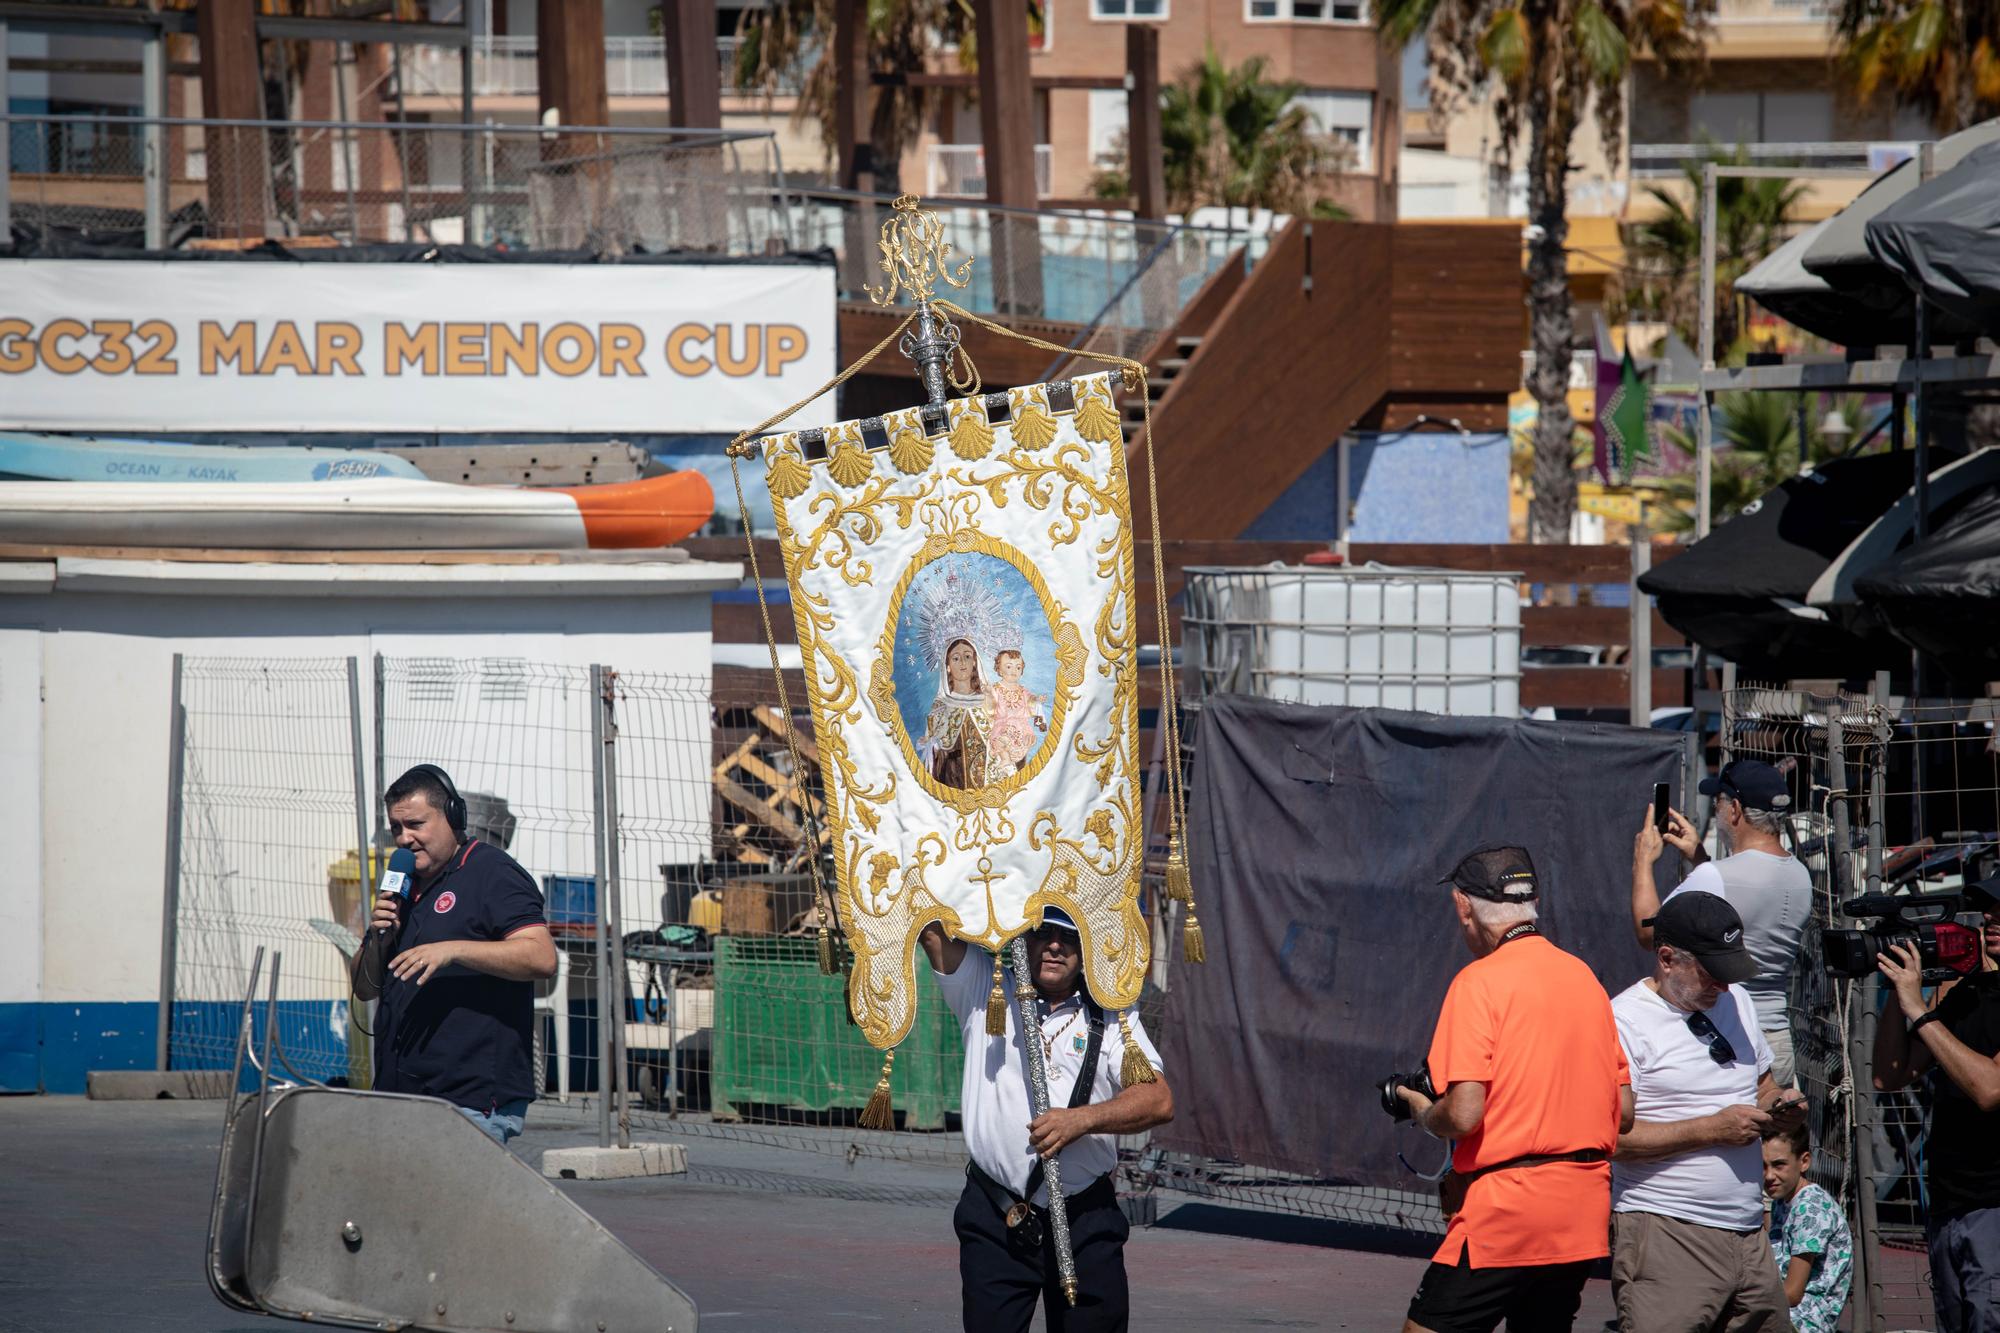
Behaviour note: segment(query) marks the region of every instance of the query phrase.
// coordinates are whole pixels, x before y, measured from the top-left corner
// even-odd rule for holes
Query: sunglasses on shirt
[[[1722,1034],[1705,1012],[1696,1011],[1689,1014],[1685,1020],[1688,1028],[1707,1047],[1710,1058],[1719,1065],[1729,1064],[1737,1060],[1736,1052],[1726,1036]]]

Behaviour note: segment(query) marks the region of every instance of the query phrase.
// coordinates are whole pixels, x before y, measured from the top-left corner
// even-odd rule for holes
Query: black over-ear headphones
[[[425,763],[414,766],[405,773],[399,783],[414,775],[423,774],[435,779],[445,790],[445,802],[444,813],[448,823],[456,835],[463,838],[467,825],[467,805],[449,775],[440,767],[433,764]]]

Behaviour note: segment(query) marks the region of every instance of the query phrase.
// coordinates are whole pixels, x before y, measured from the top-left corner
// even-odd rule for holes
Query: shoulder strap
[[[1069,1109],[1075,1109],[1089,1103],[1100,1053],[1104,1028],[1104,1013],[1097,1005],[1086,997],[1084,1001],[1088,1018],[1088,1034],[1086,1051],[1067,1105]],[[1045,1166],[1043,1159],[1037,1158],[1027,1179],[1023,1198],[1031,1201],[1044,1182]]]

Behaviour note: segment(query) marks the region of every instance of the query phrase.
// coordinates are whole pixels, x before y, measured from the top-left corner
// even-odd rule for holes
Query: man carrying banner
[[[966,1052],[961,1101],[969,1178],[953,1218],[959,1240],[964,1328],[970,1333],[1026,1333],[1040,1298],[1050,1333],[1114,1333],[1127,1327],[1129,1306],[1123,1247],[1130,1228],[1118,1204],[1110,1175],[1116,1164],[1115,1135],[1141,1132],[1172,1120],[1172,1094],[1163,1076],[1141,1081],[1140,1071],[1158,1071],[1160,1059],[1134,1013],[1127,1023],[1109,1021],[1084,986],[1078,932],[1067,912],[1049,906],[1027,938],[1034,999],[1039,1008],[1051,1110],[1032,1116],[1022,1024],[1011,1003],[999,1014],[1004,1031],[994,1036],[988,1014],[996,960],[985,950],[950,937],[936,922],[923,929],[920,940],[947,1003],[960,1022]],[[1077,1275],[1078,1301],[1072,1309],[1062,1291],[1045,1212],[1048,1202],[1043,1159],[1056,1156],[1060,1164]],[[1016,994],[1011,969],[1001,969],[1002,997]]]

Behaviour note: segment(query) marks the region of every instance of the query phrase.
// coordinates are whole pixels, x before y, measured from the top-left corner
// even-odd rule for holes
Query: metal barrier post
[[[161,964],[156,1044],[156,1068],[163,1071],[169,1068],[172,1012],[177,968],[178,924],[180,892],[182,799],[186,732],[185,710],[182,704],[183,654],[175,653],[171,666],[170,733]],[[0,25],[0,61],[4,61],[4,25]],[[0,162],[0,181],[4,180],[4,162]]]
[[[594,965],[597,971],[598,1063],[598,1148],[611,1147],[612,1029],[615,990],[610,971],[610,950],[607,938],[607,904],[610,896],[607,863],[608,828],[606,795],[607,755],[604,708],[592,706],[593,804],[595,843],[594,879],[596,895]],[[594,663],[589,670],[593,700],[602,698],[604,668]]]
[[[1875,1024],[1876,985],[1872,976],[1850,986],[1847,1064],[1850,1088],[1849,1184],[1855,1203],[1856,1231],[1850,1303],[1854,1333],[1879,1333],[1882,1327],[1879,1267],[1879,1234],[1873,1150],[1877,1106],[1872,1081],[1872,1052]],[[1836,902],[1850,876],[1846,865],[1851,853],[1848,775],[1840,705],[1838,700],[1827,716],[1829,783],[1833,791],[1833,854],[1829,859]],[[1870,866],[1879,866],[1879,844],[1876,840],[1874,801],[1870,801]]]
[[[145,249],[156,251],[166,249],[166,224],[168,215],[166,140],[164,128],[157,119],[166,114],[165,37],[161,30],[155,27],[143,43],[142,74],[142,110],[148,121],[142,131],[142,168],[144,180]]]
[[[0,122],[0,244],[11,244],[11,203],[10,199],[12,122]],[[8,81],[8,25],[4,19],[0,19],[0,112],[4,112],[9,105]]]
[[[1650,570],[1651,538],[1641,532],[1631,542],[1630,627],[1628,642],[1629,725],[1641,727],[1649,726],[1652,709],[1652,648],[1650,599],[1639,588],[1639,580]]]
[[[608,1021],[610,1065],[600,1080],[616,1100],[618,1147],[631,1147],[629,1098],[625,1095],[625,1027],[628,1013],[627,990],[620,915],[620,858],[617,787],[615,690],[617,671],[599,668],[599,726],[602,739],[606,878],[599,892],[599,917],[608,943],[607,968],[615,1016]]]
[[[357,659],[351,655],[346,661],[349,711],[349,725],[357,849],[357,874],[363,894],[367,894],[371,876],[370,856],[373,824],[365,777],[365,751],[363,743],[361,706]]]

